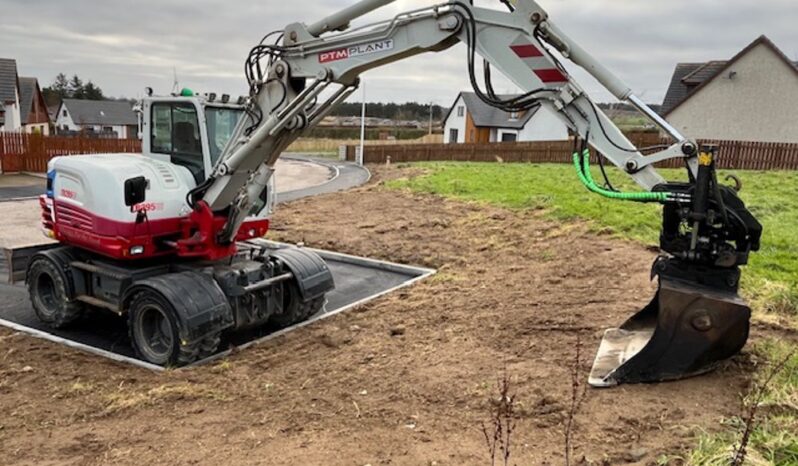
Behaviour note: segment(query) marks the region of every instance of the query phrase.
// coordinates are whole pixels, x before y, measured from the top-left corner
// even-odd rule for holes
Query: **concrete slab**
[[[195,364],[201,364],[225,356],[235,349],[236,351],[355,307],[399,288],[407,286],[433,274],[434,270],[313,249],[322,256],[329,266],[335,281],[336,288],[327,295],[327,302],[324,309],[307,321],[284,329],[264,328],[226,335],[217,354]],[[115,360],[153,369],[159,368],[136,358],[130,345],[125,319],[103,310],[93,310],[69,328],[60,330],[51,329],[37,320],[29,301],[26,288],[22,285],[10,285],[0,284],[0,325]],[[260,241],[273,247],[294,247],[289,245]]]

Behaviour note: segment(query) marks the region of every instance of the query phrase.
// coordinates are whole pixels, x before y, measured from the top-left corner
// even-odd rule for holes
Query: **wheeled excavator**
[[[502,10],[477,7],[465,0],[454,0],[402,13],[388,20],[353,28],[350,22],[394,0],[363,0],[312,24],[294,23],[265,36],[249,53],[244,66],[250,95],[235,103],[220,106],[236,118],[221,135],[209,125],[218,118],[219,104],[188,94],[162,98],[146,97],[141,104],[144,156],[119,154],[60,157],[50,161],[47,194],[41,198],[45,231],[63,245],[40,253],[30,261],[26,279],[33,306],[40,318],[56,327],[71,322],[88,306],[106,308],[128,317],[132,343],[139,356],[158,365],[183,365],[215,352],[223,332],[275,322],[281,325],[302,321],[322,308],[325,293],[335,286],[324,260],[302,248],[270,251],[251,242],[268,230],[270,183],[276,162],[285,149],[355,91],[365,71],[423,53],[438,52],[465,43],[468,76],[477,96],[485,103],[506,112],[525,112],[541,106],[554,112],[574,137],[573,163],[577,178],[593,193],[620,201],[651,202],[662,204],[661,253],[651,268],[660,285],[651,303],[620,326],[604,333],[589,379],[592,386],[671,380],[706,372],[742,349],[748,337],[750,309],[739,295],[740,268],[759,247],[761,227],[731,187],[719,183],[715,170],[716,150],[686,137],[646,105],[631,89],[564,33],[535,0],[504,0]],[[565,58],[587,71],[618,99],[632,105],[675,141],[669,145],[640,149],[635,147],[580,87],[558,59]],[[639,192],[620,192],[595,180],[590,169],[591,147],[600,162],[606,159],[633,179],[643,190]],[[688,182],[668,182],[657,173],[653,164],[676,158],[683,160]],[[496,69],[524,91],[515,97],[498,96],[493,90],[491,72]]]

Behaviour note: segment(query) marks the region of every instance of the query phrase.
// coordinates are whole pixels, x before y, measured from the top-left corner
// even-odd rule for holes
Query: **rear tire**
[[[306,302],[302,301],[297,284],[293,282],[289,282],[284,285],[284,290],[283,313],[272,316],[271,321],[281,328],[296,324],[306,320],[318,312],[323,307],[325,298],[322,296]]]
[[[73,322],[81,316],[85,308],[82,303],[69,300],[66,284],[60,271],[52,261],[43,257],[36,257],[28,267],[27,276],[27,285],[31,302],[37,317],[40,321],[56,329],[62,328]]]
[[[153,364],[165,366],[185,366],[215,353],[221,340],[218,332],[187,345],[182,345],[179,334],[175,312],[173,306],[156,291],[144,290],[134,296],[129,307],[129,327],[130,339],[137,356]]]

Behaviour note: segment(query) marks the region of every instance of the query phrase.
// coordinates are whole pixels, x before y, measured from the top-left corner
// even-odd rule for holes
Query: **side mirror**
[[[143,176],[138,176],[140,177],[131,178],[125,181],[124,186],[124,194],[126,206],[131,207],[144,202],[146,199],[146,191],[148,183],[147,179]]]

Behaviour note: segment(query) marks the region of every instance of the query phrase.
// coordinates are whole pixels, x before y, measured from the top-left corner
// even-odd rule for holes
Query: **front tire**
[[[168,301],[155,291],[144,290],[136,294],[132,300],[129,309],[129,329],[131,342],[136,353],[139,357],[153,364],[164,366],[185,366],[215,353],[218,347],[220,339],[218,332],[186,345],[181,344],[174,308]]]
[[[28,268],[27,277],[27,285],[31,302],[37,317],[40,321],[56,329],[62,328],[73,322],[81,316],[85,308],[81,302],[71,301],[68,297],[67,288],[62,275],[56,265],[49,259],[42,257],[36,257]]]

